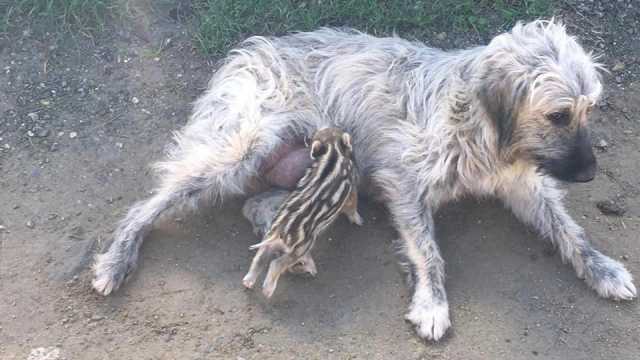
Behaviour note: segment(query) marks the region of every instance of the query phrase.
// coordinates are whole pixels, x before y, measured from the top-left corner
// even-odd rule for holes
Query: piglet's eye
[[[554,112],[546,115],[546,118],[556,126],[567,126],[570,122],[570,116],[569,112],[563,111],[561,112]]]
[[[319,141],[314,141],[311,146],[311,158],[315,159],[326,154],[328,150],[327,146]]]

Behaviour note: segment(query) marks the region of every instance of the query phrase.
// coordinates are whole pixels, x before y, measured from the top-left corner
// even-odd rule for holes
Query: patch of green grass
[[[348,26],[376,34],[388,34],[394,31],[419,37],[430,32],[457,31],[474,31],[478,33],[486,32],[489,26],[509,24],[521,19],[529,19],[549,15],[552,0],[443,0],[421,1],[341,0],[193,0],[195,14],[195,38],[198,48],[203,52],[219,55],[245,37],[256,34],[268,35],[273,34],[281,34],[291,31],[307,31],[323,26]]]
[[[2,21],[0,25],[0,30],[4,32],[13,27],[22,26],[27,22],[38,30],[44,30],[53,32],[73,30],[88,33],[102,30],[107,18],[112,15],[117,5],[118,0],[0,0],[0,14]]]

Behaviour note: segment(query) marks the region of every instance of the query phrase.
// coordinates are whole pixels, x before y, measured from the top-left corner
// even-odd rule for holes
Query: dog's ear
[[[498,146],[501,149],[509,146],[512,142],[518,114],[526,96],[527,88],[524,81],[512,83],[507,83],[506,79],[494,79],[486,82],[480,89],[478,95],[480,101],[497,132]]]

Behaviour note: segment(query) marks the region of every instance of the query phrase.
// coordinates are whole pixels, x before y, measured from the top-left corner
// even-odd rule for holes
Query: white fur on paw
[[[243,278],[242,282],[244,287],[248,289],[254,288],[253,287],[255,283],[255,279],[249,274],[248,274]]]
[[[424,339],[437,341],[443,337],[447,330],[451,325],[449,317],[449,310],[447,302],[440,304],[435,304],[431,303],[427,305],[426,303],[415,304],[411,306],[409,313],[405,315],[405,319],[415,325],[418,335]]]
[[[602,254],[597,253],[596,257],[590,265],[590,276],[587,276],[587,282],[600,296],[616,300],[630,300],[636,297],[637,291],[631,275],[620,262],[614,260]]]
[[[124,275],[118,276],[117,266],[110,263],[107,259],[109,258],[107,254],[101,254],[96,257],[96,261],[94,267],[93,266],[95,275],[92,281],[92,287],[100,294],[106,296],[118,289],[124,280]]]
[[[103,272],[99,273],[97,272],[92,282],[92,286],[95,290],[97,292],[102,295],[106,296],[115,290],[116,285],[114,279],[108,274]]]

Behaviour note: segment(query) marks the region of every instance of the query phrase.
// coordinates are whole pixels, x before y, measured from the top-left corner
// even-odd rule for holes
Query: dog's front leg
[[[498,187],[498,195],[520,220],[535,227],[542,235],[546,237],[559,249],[562,259],[571,263],[579,277],[584,279],[600,296],[618,300],[628,300],[636,297],[636,289],[632,281],[632,277],[620,262],[612,259],[593,248],[587,239],[583,229],[575,222],[567,212],[562,202],[563,193],[558,189],[554,180],[537,174],[529,173],[516,176],[505,181]]]
[[[414,192],[390,191],[388,199],[390,209],[397,229],[401,236],[401,249],[405,258],[405,264],[408,275],[408,281],[413,291],[411,303],[405,318],[415,325],[417,332],[421,337],[431,340],[439,340],[450,326],[449,309],[444,284],[444,263],[434,237],[434,226],[431,211],[419,198]]]

